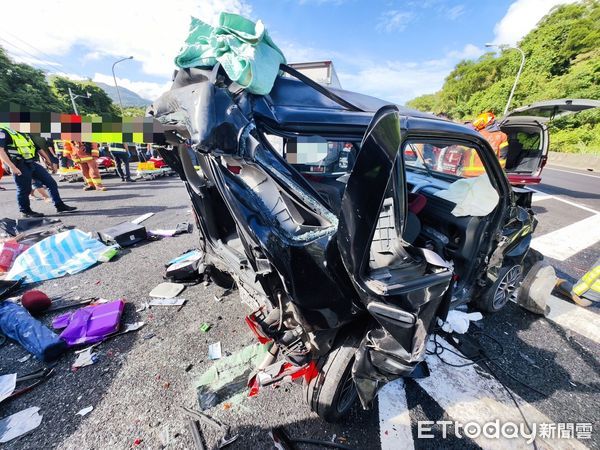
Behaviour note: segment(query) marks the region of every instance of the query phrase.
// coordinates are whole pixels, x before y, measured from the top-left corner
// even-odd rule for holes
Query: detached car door
[[[401,119],[396,106],[386,106],[376,113],[365,134],[342,199],[337,236],[337,242],[343,264],[362,302],[375,321],[358,350],[353,375],[363,405],[368,405],[381,384],[397,377],[410,375],[424,356],[427,339],[437,315],[444,315],[449,302],[452,271],[449,265],[433,252],[412,247],[402,239],[407,209],[407,192],[401,148],[402,140]]]
[[[600,106],[600,101],[585,99],[556,99],[538,102],[510,111],[502,120],[500,124],[501,130],[508,135],[508,149],[505,170],[512,185],[538,184],[541,180],[541,172],[546,162],[549,149],[549,134],[547,125],[549,121],[562,116],[575,113]]]

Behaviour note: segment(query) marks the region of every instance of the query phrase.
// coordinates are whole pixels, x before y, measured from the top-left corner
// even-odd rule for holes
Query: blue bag
[[[19,343],[39,360],[46,362],[52,361],[58,357],[66,350],[67,346],[65,342],[57,335],[39,321],[32,317],[26,309],[19,305],[8,301],[0,302],[0,332]]]

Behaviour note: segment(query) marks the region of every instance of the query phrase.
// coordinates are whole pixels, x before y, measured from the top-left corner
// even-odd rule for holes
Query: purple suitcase
[[[112,302],[96,305],[87,306],[72,313],[64,314],[53,320],[53,328],[58,329],[65,328],[59,336],[71,346],[96,343],[103,340],[109,335],[116,332],[119,328],[121,318],[125,303],[123,300],[117,300]]]

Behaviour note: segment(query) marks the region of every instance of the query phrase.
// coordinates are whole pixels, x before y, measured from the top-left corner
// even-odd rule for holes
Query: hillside
[[[141,96],[134,92],[119,85],[119,90],[124,107],[145,107],[152,103],[151,101],[143,98]],[[118,104],[119,99],[118,98],[117,92],[115,87],[101,82],[95,82],[96,85],[103,89],[115,104]]]
[[[561,6],[553,9],[518,45],[526,54],[526,63],[510,109],[537,101],[556,98],[583,98],[600,99],[600,2],[596,0],[585,0],[579,3]],[[456,120],[468,120],[485,111],[492,111],[498,115],[502,113],[520,63],[520,55],[516,50],[507,49],[497,56],[493,53],[487,53],[475,61],[461,61],[448,76],[441,90],[433,94],[424,95],[407,102],[408,106],[425,111],[443,112]],[[571,152],[600,153],[600,111],[598,109],[554,121],[551,131],[552,150]]]

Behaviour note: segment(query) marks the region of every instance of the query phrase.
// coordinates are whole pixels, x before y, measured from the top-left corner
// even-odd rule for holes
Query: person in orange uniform
[[[494,114],[490,112],[482,113],[473,121],[473,125],[477,131],[479,131],[490,144],[501,163],[502,167],[504,167],[508,149],[508,138],[507,134],[501,131]]]
[[[103,186],[98,166],[96,160],[99,156],[99,147],[97,143],[83,142],[72,142],[71,147],[71,159],[80,165],[85,184],[84,189],[85,191],[94,190],[105,191],[106,187]]]

